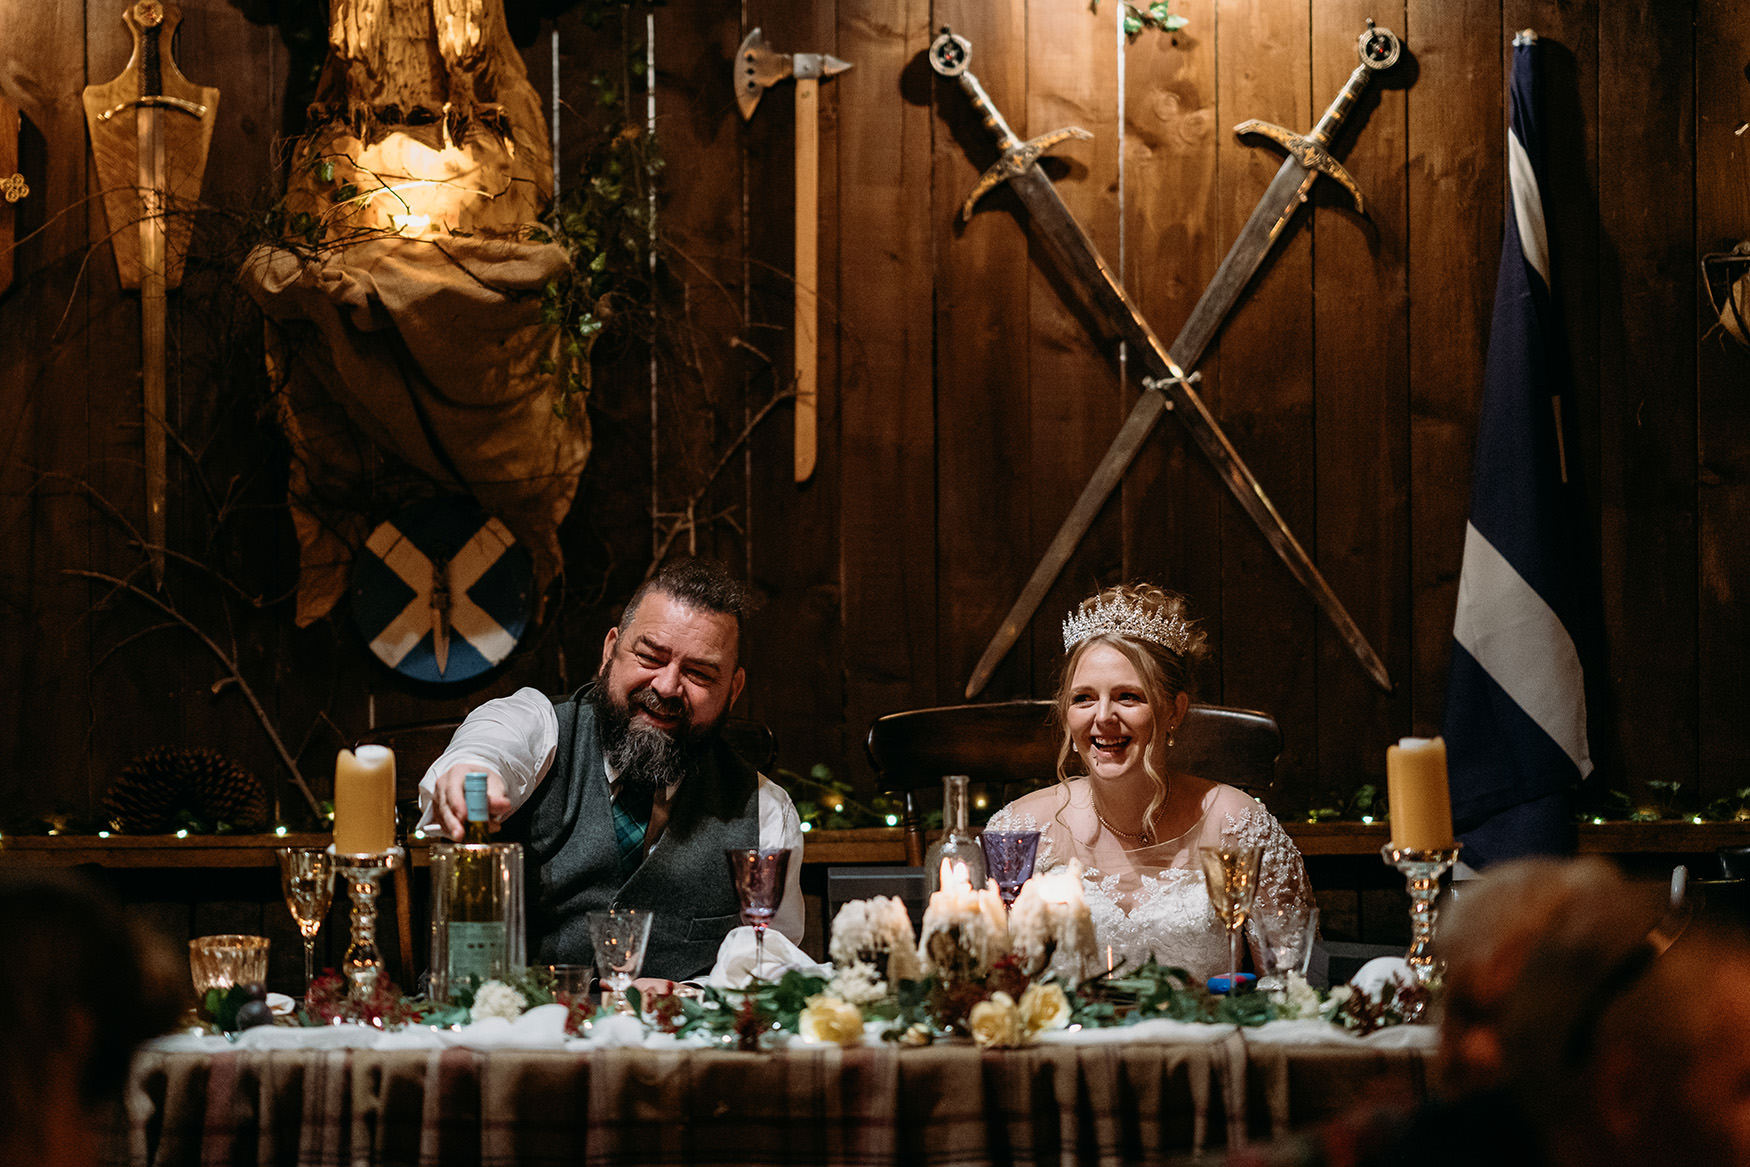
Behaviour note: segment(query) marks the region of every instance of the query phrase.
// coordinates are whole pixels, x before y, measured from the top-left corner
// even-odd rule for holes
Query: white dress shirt
[[[420,829],[441,834],[434,806],[438,777],[460,762],[495,771],[502,778],[512,813],[523,804],[549,772],[558,745],[558,723],[551,698],[537,689],[526,687],[509,696],[488,701],[471,712],[457,730],[446,750],[429,768],[419,784]],[[800,888],[803,837],[799,817],[787,792],[762,774],[758,778],[758,838],[761,849],[790,849],[792,853],[783,898],[770,926],[794,942],[801,942],[804,926],[804,903]],[[658,837],[651,849],[661,848],[666,834]]]

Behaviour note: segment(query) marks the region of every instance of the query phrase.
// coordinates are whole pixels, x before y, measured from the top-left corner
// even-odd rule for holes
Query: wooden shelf
[[[230,868],[275,866],[274,850],[283,846],[326,846],[330,835],[310,834],[211,836],[113,836],[106,839],[88,835],[10,836],[0,839],[0,868],[59,867],[93,864],[111,868]],[[1750,845],[1750,822],[1670,822],[1581,824],[1578,831],[1578,851],[1588,854],[1712,854],[1718,847]],[[904,863],[904,842],[901,828],[810,831],[805,841],[807,865]],[[1376,855],[1388,837],[1387,825],[1346,822],[1300,823],[1290,821],[1282,824],[1304,855]],[[416,842],[409,847],[414,866],[427,864],[427,842]]]

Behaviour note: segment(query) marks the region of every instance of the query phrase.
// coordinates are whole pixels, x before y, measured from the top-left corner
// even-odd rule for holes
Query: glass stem
[[[763,962],[763,946],[766,924],[755,924],[756,940],[756,960],[754,965],[752,979],[756,980],[760,979]]]
[[[305,996],[307,1000],[309,990],[313,980],[313,969],[315,941],[314,937],[304,938],[305,974]]]
[[[1229,928],[1229,950],[1230,956],[1229,965],[1228,994],[1232,997],[1237,991],[1237,978],[1239,959],[1241,928]]]

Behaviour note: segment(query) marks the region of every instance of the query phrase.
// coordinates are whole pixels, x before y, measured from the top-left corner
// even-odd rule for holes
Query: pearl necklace
[[[1121,830],[1108,821],[1100,811],[1096,802],[1094,806],[1097,819],[1106,829],[1123,838],[1134,839],[1145,846],[1152,845],[1154,841],[1151,822],[1144,822],[1141,833],[1134,833]]]

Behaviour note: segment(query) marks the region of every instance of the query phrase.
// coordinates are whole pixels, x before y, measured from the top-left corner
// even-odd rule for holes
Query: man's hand
[[[439,824],[446,835],[454,841],[463,838],[466,815],[466,801],[464,791],[464,775],[484,769],[487,774],[488,810],[492,831],[498,831],[500,820],[511,811],[503,780],[497,772],[477,764],[457,763],[444,772],[437,780],[435,806]]]

